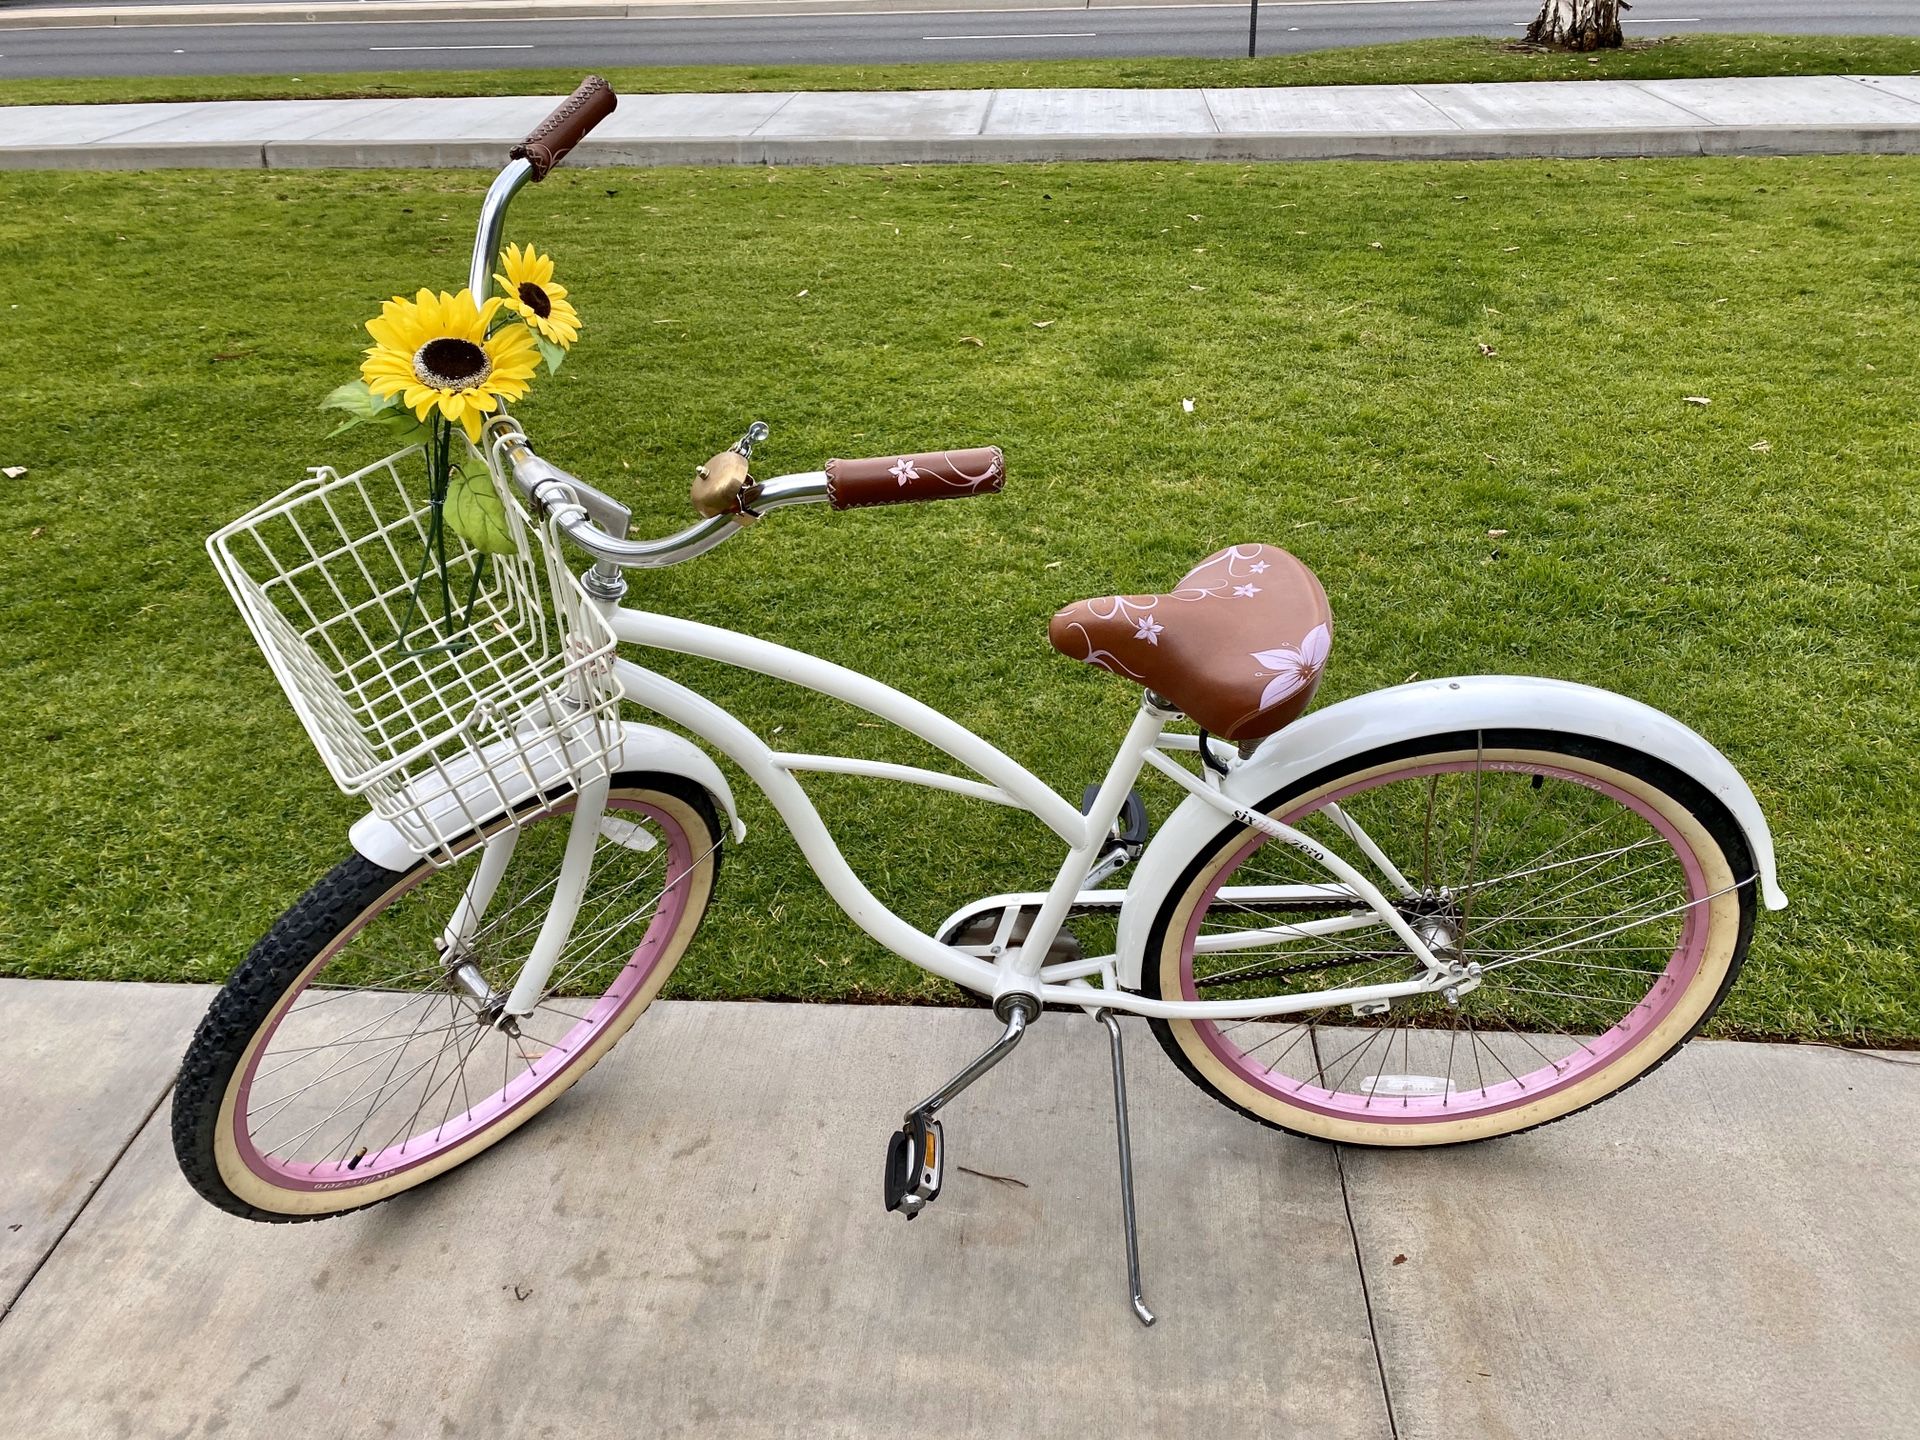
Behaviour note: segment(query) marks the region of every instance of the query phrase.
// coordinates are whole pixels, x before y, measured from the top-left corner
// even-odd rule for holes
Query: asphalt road
[[[1243,55],[1248,15],[1245,3],[1126,4],[1083,8],[968,10],[957,0],[953,9],[798,13],[740,7],[623,19],[516,21],[370,21],[236,25],[94,26],[7,29],[0,10],[0,77],[291,74],[378,70],[750,63],[872,63],[943,60]],[[1261,53],[1471,34],[1514,35],[1534,11],[1530,0],[1262,0],[1260,25]],[[1709,30],[1920,35],[1920,2],[1908,0],[1642,0],[1629,19],[1630,33],[1643,36]]]

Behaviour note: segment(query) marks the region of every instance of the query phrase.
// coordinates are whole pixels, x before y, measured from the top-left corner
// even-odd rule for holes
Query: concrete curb
[[[995,164],[1110,161],[1239,162],[1373,160],[1612,159],[1775,155],[1920,154],[1920,124],[1907,127],[1754,126],[1722,129],[1543,131],[1471,135],[1454,131],[1370,136],[1288,133],[1217,136],[1179,135],[1109,135],[913,138],[732,139],[682,138],[585,142],[568,158],[570,167],[671,167]],[[256,143],[224,142],[70,145],[27,151],[0,149],[0,170],[269,169],[495,168],[504,162],[506,146],[500,141],[314,141]]]

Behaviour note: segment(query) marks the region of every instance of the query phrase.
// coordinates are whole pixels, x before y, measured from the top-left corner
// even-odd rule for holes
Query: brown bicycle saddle
[[[1049,639],[1059,652],[1135,681],[1171,703],[1208,732],[1231,742],[1255,741],[1277,731],[1306,711],[1321,678],[1330,648],[1331,613],[1324,591],[1313,573],[1291,554],[1275,546],[1243,543],[1214,553],[1189,572],[1174,590],[1162,595],[1111,596],[1079,601],[1059,611],[1050,622]]]

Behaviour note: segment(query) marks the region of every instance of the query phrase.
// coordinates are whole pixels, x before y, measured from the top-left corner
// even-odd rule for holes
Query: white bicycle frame
[[[1197,737],[1165,732],[1176,713],[1146,697],[1085,814],[1005,753],[933,708],[852,669],[736,631],[602,602],[612,629],[623,643],[702,658],[785,680],[847,702],[918,737],[972,770],[980,779],[857,757],[779,752],[712,699],[623,657],[614,670],[627,698],[693,733],[738,765],[771,801],[829,894],[870,937],[909,962],[993,1000],[1014,992],[1050,1002],[1169,1018],[1228,1020],[1389,1001],[1477,981],[1439,960],[1377,885],[1351,863],[1293,828],[1248,811],[1162,752],[1197,749]],[[1251,1000],[1193,1001],[1153,999],[1119,989],[1112,954],[1049,966],[1042,962],[1072,907],[1124,907],[1127,891],[1086,889],[1129,792],[1148,766],[1229,818],[1252,826],[1301,851],[1329,873],[1325,886],[1236,887],[1233,898],[1243,902],[1351,898],[1355,913],[1208,938],[1208,949],[1269,947],[1383,923],[1398,937],[1421,972],[1406,980]],[[796,775],[807,772],[860,776],[923,786],[1026,811],[1069,847],[1046,891],[992,897],[955,913],[1002,911],[1001,933],[985,959],[908,923],[876,898],[849,865]],[[587,884],[605,781],[582,792],[548,918],[506,1004],[507,1013],[528,1015],[541,998]],[[454,939],[483,913],[500,868],[491,849],[513,844],[511,829],[490,843],[447,938]],[[1342,815],[1338,822],[1398,894],[1414,890],[1358,826]],[[1013,917],[1024,909],[1038,912],[1019,945],[1006,941]]]

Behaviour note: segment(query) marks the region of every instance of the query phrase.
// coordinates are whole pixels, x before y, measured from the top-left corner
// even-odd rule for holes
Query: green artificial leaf
[[[364,380],[355,380],[337,387],[321,403],[321,409],[333,409],[345,412],[349,417],[330,432],[328,438],[332,438],[365,423],[387,423],[402,422],[418,424],[404,406],[398,394],[382,397],[374,394]]]
[[[534,338],[545,362],[547,370],[550,374],[558,371],[564,361],[566,353],[565,349],[535,332]]]
[[[424,444],[430,436],[430,423],[419,419],[403,406],[395,412],[378,417],[375,423],[383,425],[395,433],[401,445]]]
[[[337,387],[321,403],[321,408],[342,410],[361,422],[376,419],[386,412],[400,407],[401,401],[397,394],[383,397],[375,395],[364,380],[355,380]]]
[[[417,419],[412,412],[402,407],[370,418],[356,416],[341,423],[328,434],[329,439],[368,423],[384,427],[395,433],[399,445],[404,446],[425,443],[429,433],[428,423]]]
[[[516,547],[508,526],[503,503],[495,490],[489,473],[483,468],[455,467],[441,512],[445,523],[458,535],[477,550],[495,554],[512,554]]]

